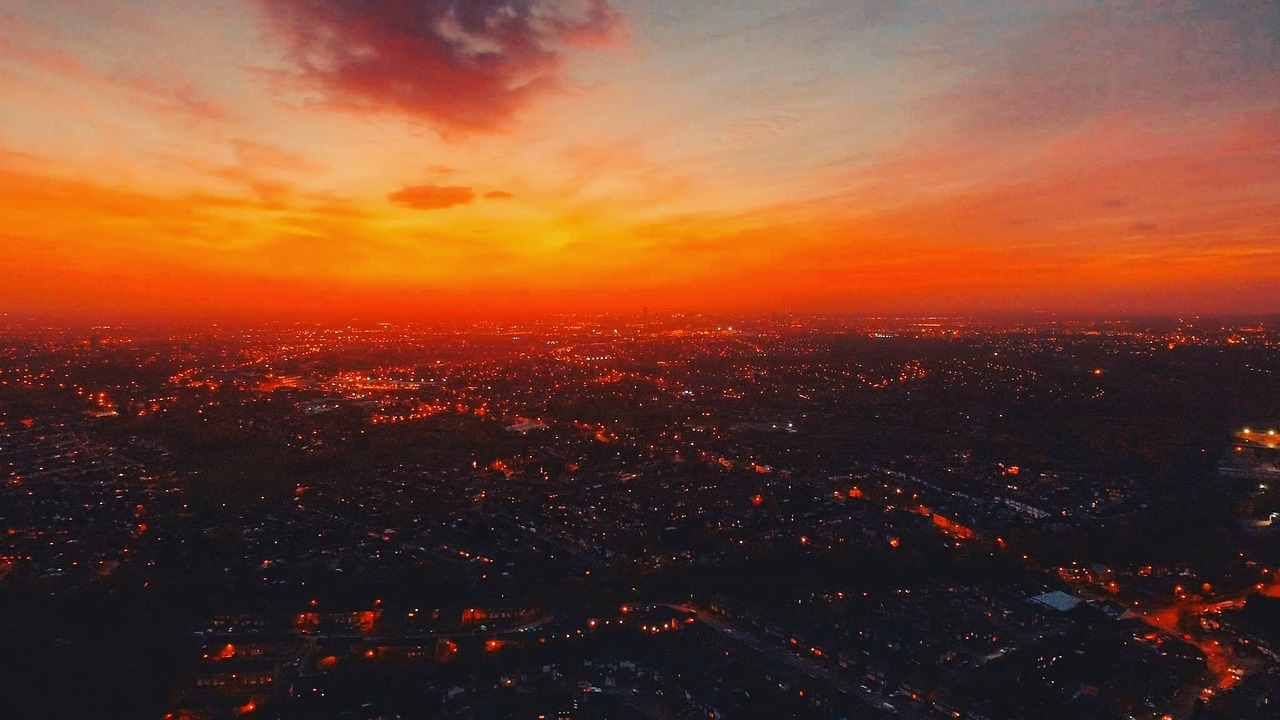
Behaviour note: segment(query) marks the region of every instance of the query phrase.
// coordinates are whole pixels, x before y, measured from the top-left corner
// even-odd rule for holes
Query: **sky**
[[[2,0],[0,18],[0,311],[155,316],[385,317],[591,311],[891,313],[1048,312],[1122,314],[1280,312],[1280,3],[1212,0],[716,0]]]

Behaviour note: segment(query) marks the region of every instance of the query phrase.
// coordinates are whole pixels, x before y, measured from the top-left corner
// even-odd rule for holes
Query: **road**
[[[691,613],[702,623],[730,639],[747,646],[767,657],[791,668],[812,679],[823,682],[851,697],[858,698],[872,707],[881,708],[886,704],[892,705],[899,717],[923,720],[936,720],[929,711],[912,708],[898,698],[890,698],[877,691],[865,690],[863,686],[845,677],[836,670],[816,661],[795,654],[790,647],[734,624],[726,619],[689,605],[673,605],[666,606],[680,612]]]
[[[671,713],[663,704],[653,697],[630,690],[618,689],[606,689],[605,693],[621,697],[627,706],[653,720],[683,720],[678,716]]]

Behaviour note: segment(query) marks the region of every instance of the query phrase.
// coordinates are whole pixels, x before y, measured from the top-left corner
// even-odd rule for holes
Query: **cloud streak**
[[[321,90],[330,104],[344,107],[402,111],[426,120],[446,132],[493,131],[504,125],[533,97],[563,86],[562,73],[567,49],[575,47],[601,47],[615,38],[619,17],[606,0],[258,0],[276,36],[282,40],[303,84]]]
[[[438,210],[471,203],[475,197],[475,192],[471,187],[457,186],[418,185],[406,187],[389,195],[388,199],[392,202],[403,207],[419,210]]]

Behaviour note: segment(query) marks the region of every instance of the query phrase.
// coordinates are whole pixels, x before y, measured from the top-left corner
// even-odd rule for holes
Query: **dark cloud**
[[[323,91],[328,102],[353,108],[393,109],[414,114],[450,131],[495,130],[533,96],[558,87],[566,48],[600,46],[610,42],[620,19],[607,0],[258,0],[270,20],[273,32],[284,40],[304,82]]]
[[[470,203],[475,198],[475,192],[470,187],[453,186],[419,185],[406,187],[389,195],[388,199],[392,202],[405,207],[421,210],[429,210],[442,209]]]
[[[484,197],[488,199],[510,199],[514,197],[512,193],[504,191],[491,191],[485,193]]]

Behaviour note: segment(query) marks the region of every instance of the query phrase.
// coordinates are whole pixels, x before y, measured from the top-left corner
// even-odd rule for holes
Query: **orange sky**
[[[1104,312],[1280,312],[1280,11],[1275,4],[1183,0],[1112,2],[931,3],[830,0],[690,4],[668,0],[143,0],[12,0],[0,12],[0,300],[0,311],[116,315],[402,316],[556,310],[683,310],[893,312],[1031,311]]]

